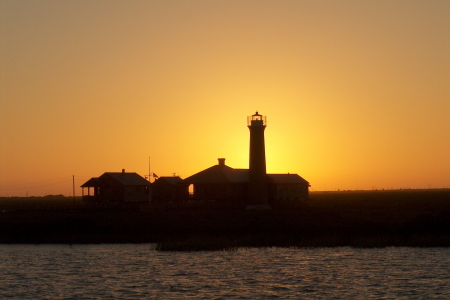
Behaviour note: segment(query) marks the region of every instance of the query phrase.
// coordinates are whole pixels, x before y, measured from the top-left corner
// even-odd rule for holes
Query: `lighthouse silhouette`
[[[247,117],[247,124],[250,131],[250,140],[249,163],[249,196],[247,209],[268,209],[270,208],[268,200],[267,179],[266,172],[265,145],[264,133],[266,126],[266,117],[261,115],[257,112],[253,115]]]

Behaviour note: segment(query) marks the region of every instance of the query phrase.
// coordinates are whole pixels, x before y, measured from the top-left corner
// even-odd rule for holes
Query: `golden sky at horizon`
[[[417,188],[450,188],[450,1],[164,1],[0,1],[0,196],[15,196],[57,194],[72,195],[72,174],[80,196],[79,186],[91,177],[123,169],[143,175],[148,174],[148,156],[153,171],[161,177],[176,173],[184,178],[217,163],[217,158],[225,156],[227,166],[247,169],[249,135],[245,118],[257,111],[267,116],[266,143],[267,172],[272,173],[297,173],[311,183],[311,190]]]

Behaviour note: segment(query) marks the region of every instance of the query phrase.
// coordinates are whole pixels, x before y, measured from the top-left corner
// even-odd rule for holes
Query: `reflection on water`
[[[399,248],[365,249],[341,248],[289,249],[282,248],[244,249],[226,252],[160,252],[153,250],[153,245],[129,245],[0,245],[0,298],[29,299],[178,299],[186,298],[201,299],[265,299],[269,298],[296,299],[301,298],[314,299],[450,299],[450,250],[446,248]]]

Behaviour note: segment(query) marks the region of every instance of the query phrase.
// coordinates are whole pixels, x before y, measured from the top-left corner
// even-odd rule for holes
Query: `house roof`
[[[248,182],[248,169],[234,169],[228,166],[224,165],[215,165],[184,179],[183,183],[189,184],[200,183],[225,183],[223,182],[232,183],[237,183],[241,182],[243,183]]]
[[[187,184],[206,183],[249,183],[249,169],[234,169],[228,166],[219,163],[219,164],[206,169],[186,178],[182,182]],[[308,184],[310,183],[297,174],[287,174],[267,174],[268,181],[277,184],[285,183],[286,184]]]
[[[150,185],[150,182],[149,182],[145,179],[136,173],[132,172],[133,173],[117,172],[107,172],[102,175],[99,178],[100,182],[105,177],[109,178],[118,183],[125,186],[139,186]]]
[[[155,182],[161,180],[163,180],[173,185],[175,185],[183,180],[178,176],[162,176],[158,178]]]
[[[98,177],[94,177],[90,179],[82,185],[80,186],[83,187],[95,187],[100,186],[99,178]]]
[[[292,184],[297,183],[307,183],[309,186],[309,182],[307,181],[297,174],[291,174],[287,173],[289,174],[267,174],[268,177],[271,182],[276,183],[290,183]]]

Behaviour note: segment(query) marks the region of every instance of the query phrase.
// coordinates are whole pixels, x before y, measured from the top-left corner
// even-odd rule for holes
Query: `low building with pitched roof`
[[[306,201],[309,197],[309,189],[310,185],[308,181],[307,181],[297,174],[267,174],[268,186],[269,201],[274,204],[286,202]]]
[[[248,199],[249,189],[249,169],[235,169],[225,165],[225,158],[218,158],[218,164],[197,173],[183,180],[179,185],[181,189],[186,189],[190,186],[192,200],[207,201],[223,201],[242,202],[244,205]],[[281,202],[292,201],[302,202],[307,200],[309,195],[309,182],[304,179],[297,174],[266,174],[265,178],[268,189],[268,199],[271,206]]]
[[[116,203],[145,202],[149,202],[151,199],[151,195],[150,182],[145,179],[136,173],[127,173],[123,168],[122,172],[107,172],[98,177],[91,178],[81,186],[82,190],[83,200],[91,202]]]
[[[178,184],[182,183],[182,179],[178,176],[161,176],[156,179],[151,185],[152,193],[152,202],[155,203],[168,202],[175,201],[180,198],[179,193],[180,189],[178,188]]]

